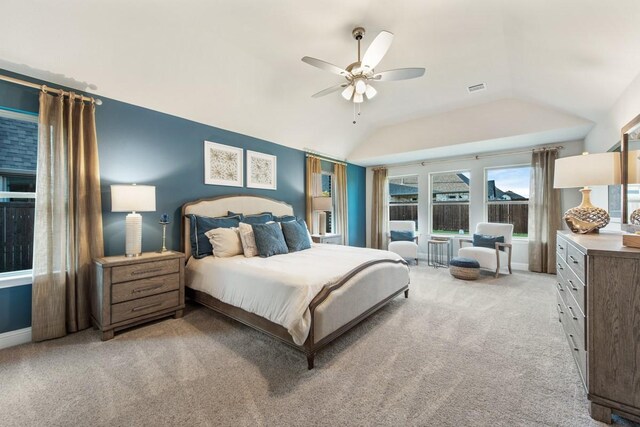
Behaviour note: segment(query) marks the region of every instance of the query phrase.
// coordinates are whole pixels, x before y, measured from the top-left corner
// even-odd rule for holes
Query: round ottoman
[[[474,280],[478,279],[480,272],[480,267],[479,262],[475,260],[470,258],[460,257],[455,257],[451,259],[449,269],[451,275],[456,278],[466,280]]]

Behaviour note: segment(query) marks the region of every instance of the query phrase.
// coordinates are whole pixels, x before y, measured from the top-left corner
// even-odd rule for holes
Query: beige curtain
[[[347,174],[347,168],[346,164],[336,163],[334,165],[335,187],[334,204],[334,221],[337,233],[341,235],[342,244],[347,245],[349,244],[348,233],[348,213]]]
[[[530,190],[528,228],[529,246],[529,271],[556,274],[555,258],[556,232],[559,228],[561,215],[560,208],[560,191],[553,188],[555,162],[559,152],[555,149],[533,151]]]
[[[387,206],[388,197],[387,194],[388,189],[387,180],[387,168],[374,168],[373,173],[372,198],[371,225],[371,248],[386,249],[387,241],[388,211]]]
[[[103,256],[103,242],[99,169],[95,120],[95,105],[77,101],[74,93],[67,98],[40,92],[40,100],[34,238],[32,302],[32,340],[39,341],[60,337],[90,326],[90,291],[92,258]]]
[[[317,183],[320,178],[321,172],[321,162],[319,158],[311,156],[307,156],[306,165],[306,177],[305,181],[306,189],[306,222],[310,232],[315,232],[314,221],[314,213],[312,204],[316,189],[318,184]]]

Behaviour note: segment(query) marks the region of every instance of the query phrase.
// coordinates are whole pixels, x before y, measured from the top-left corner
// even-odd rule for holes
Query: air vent
[[[486,90],[486,86],[484,83],[480,83],[480,84],[473,85],[468,87],[467,89],[469,93],[472,93],[480,91]]]

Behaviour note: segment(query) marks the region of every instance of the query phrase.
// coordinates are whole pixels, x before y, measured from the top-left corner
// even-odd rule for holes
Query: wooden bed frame
[[[407,261],[401,260],[382,259],[367,262],[350,271],[338,282],[329,286],[327,285],[314,297],[309,306],[311,321],[309,334],[304,344],[300,345],[295,344],[289,332],[282,326],[260,316],[223,302],[203,292],[186,287],[186,296],[196,302],[275,338],[306,354],[309,371],[314,368],[314,359],[317,352],[331,342],[352,328],[385,305],[400,294],[404,292],[405,299],[409,294],[409,283],[387,296],[359,315],[326,336],[316,342],[314,338],[314,328],[316,321],[316,309],[335,291],[348,284],[352,278],[371,267],[382,264],[403,264],[408,267]],[[197,204],[220,201],[237,197],[256,199],[256,208],[244,213],[259,213],[274,208],[274,203],[282,205],[283,209],[273,213],[277,215],[292,214],[293,210],[291,206],[283,202],[258,196],[234,195],[199,200],[185,204],[182,208],[182,247],[188,258],[190,253],[189,230],[189,220],[186,216],[189,207]],[[220,216],[226,214],[226,210],[224,213],[214,213],[209,216]],[[260,206],[265,200],[272,206]],[[230,207],[228,210],[236,211]]]

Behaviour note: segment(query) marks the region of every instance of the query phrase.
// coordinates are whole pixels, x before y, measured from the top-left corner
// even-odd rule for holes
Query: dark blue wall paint
[[[366,225],[365,220],[366,208],[365,204],[366,190],[366,168],[349,164],[347,166],[348,207],[349,237],[349,244],[353,246],[366,247]]]
[[[26,328],[31,326],[31,285],[25,285],[0,289],[0,333]]]

